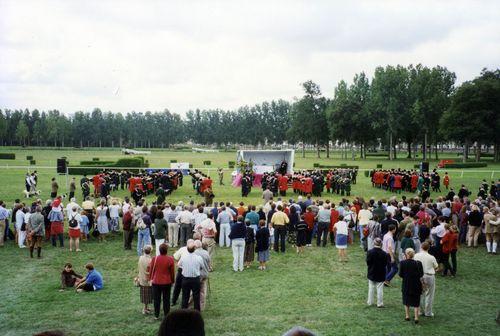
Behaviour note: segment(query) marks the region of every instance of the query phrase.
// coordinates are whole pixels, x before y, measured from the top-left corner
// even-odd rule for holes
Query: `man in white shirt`
[[[71,198],[69,203],[67,204],[66,208],[67,218],[69,218],[73,208],[76,207],[78,212],[82,211],[81,210],[81,207],[76,203],[76,199],[75,198]]]
[[[421,244],[421,252],[414,255],[414,260],[419,261],[422,263],[424,275],[422,278],[423,288],[423,292],[421,302],[421,306],[423,307],[424,315],[428,317],[433,317],[434,315],[432,310],[434,297],[435,293],[435,273],[438,267],[438,264],[434,256],[430,255],[428,252],[430,245],[427,241]]]
[[[389,206],[387,206],[387,212],[390,212],[392,217],[394,217],[397,209],[396,204],[395,200],[394,202],[393,200]]]
[[[117,201],[118,200],[113,200],[111,205],[109,207],[110,221],[111,231],[114,232],[118,232],[119,230],[119,218],[120,206]]]
[[[360,247],[367,249],[367,240],[363,235],[363,230],[366,225],[368,225],[369,221],[373,218],[373,214],[372,213],[368,208],[367,204],[366,203],[362,206],[364,207],[359,211],[358,216],[358,222],[360,238]]]
[[[217,221],[220,225],[219,245],[222,247],[224,246],[229,247],[230,245],[229,232],[230,234],[230,224],[232,220],[232,215],[227,209],[224,205],[223,207],[222,205],[220,213],[218,214]]]
[[[189,298],[192,291],[194,309],[200,311],[200,296],[201,284],[200,280],[201,272],[204,266],[204,262],[201,256],[194,253],[195,249],[194,242],[187,245],[187,253],[182,256],[178,264],[181,269],[182,267],[182,302],[181,309],[187,309],[188,307]]]
[[[180,244],[181,246],[185,246],[187,242],[187,240],[191,237],[193,225],[191,224],[194,222],[194,218],[191,212],[189,211],[187,206],[185,206],[183,211],[182,211],[178,214],[176,218],[176,222],[179,223],[180,227]]]

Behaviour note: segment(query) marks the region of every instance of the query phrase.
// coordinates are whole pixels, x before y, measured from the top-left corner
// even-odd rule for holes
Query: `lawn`
[[[395,279],[394,287],[385,289],[385,309],[368,308],[365,304],[367,289],[364,255],[356,243],[348,248],[349,260],[348,264],[337,263],[335,248],[308,248],[304,255],[297,256],[289,245],[286,255],[272,254],[268,270],[263,272],[254,268],[236,274],[231,271],[231,251],[225,248],[216,250],[215,271],[211,274],[209,303],[204,315],[208,335],[278,335],[294,325],[302,325],[325,335],[498,335],[499,331],[495,318],[500,307],[498,297],[500,290],[500,262],[498,257],[487,255],[484,248],[474,249],[460,248],[458,256],[458,275],[455,279],[438,277],[434,319],[425,319],[417,326],[404,321],[399,279]],[[0,295],[0,335],[29,335],[36,331],[59,328],[71,335],[154,335],[159,325],[153,318],[142,316],[138,290],[131,282],[136,273],[137,257],[133,251],[123,251],[120,237],[116,236],[106,243],[88,242],[82,244],[83,252],[78,254],[45,245],[42,260],[29,259],[28,251],[17,249],[11,241],[1,250]],[[0,166],[26,165],[25,155],[33,155],[38,165],[54,167],[49,169],[38,168],[43,199],[48,197],[50,177],[55,175],[55,159],[66,155],[71,163],[98,157],[102,160],[115,159],[122,155],[116,150],[24,150],[3,148],[0,152],[16,152],[16,161],[0,160]],[[76,294],[72,291],[58,292],[59,274],[65,261],[73,263],[77,271],[83,272],[83,265],[91,260],[104,277],[106,289],[97,293]],[[227,166],[227,161],[235,161],[235,153],[202,153],[155,151],[148,158],[153,167],[168,166],[171,159],[190,162],[199,167],[204,160],[212,160],[212,167]],[[10,205],[14,198],[22,198],[25,168],[0,169],[0,197]],[[475,192],[482,178],[491,179],[491,170],[500,170],[499,165],[490,165],[481,172],[472,172],[450,171],[452,185],[467,184]],[[389,193],[371,187],[369,180],[361,173],[351,195],[369,197],[391,197]],[[226,172],[225,187],[215,186],[216,199],[239,201],[239,190],[229,186],[229,172]],[[410,168],[415,162],[400,160],[391,163],[385,160],[373,159],[354,162],[362,168],[374,168],[378,162],[387,168],[400,166]],[[314,162],[336,164],[341,162],[338,155],[330,160],[314,158],[314,153],[307,153],[306,159],[298,158],[296,168],[311,168]],[[202,199],[195,196],[187,178],[184,186],[173,194],[172,200]],[[260,202],[260,192],[255,190],[247,200],[251,203]],[[64,185],[64,176],[57,176],[59,183]],[[117,196],[124,196],[126,192],[118,192]],[[329,195],[323,198],[340,199]]]

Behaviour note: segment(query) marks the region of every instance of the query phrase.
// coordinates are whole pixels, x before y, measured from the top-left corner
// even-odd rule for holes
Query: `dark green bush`
[[[369,173],[371,173],[367,170],[365,171],[364,172],[365,177],[369,177]]]
[[[176,163],[179,162],[175,159],[172,159],[171,158],[170,163]]]
[[[15,154],[13,153],[0,153],[0,159],[9,160],[15,160]]]
[[[106,166],[111,165],[115,163],[114,161],[81,161],[80,164],[82,166]]]
[[[465,163],[460,163],[446,164],[444,168],[476,168],[487,167],[487,163],[481,162],[469,162]]]
[[[381,169],[383,165],[381,164],[377,164],[376,168],[379,169]]]
[[[205,161],[203,161],[203,164],[207,166],[210,166],[211,165],[211,161],[209,160]]]
[[[92,158],[92,161],[100,161],[100,159],[98,158]]]
[[[313,167],[315,168],[319,168],[320,166],[320,164],[318,163],[313,163]]]
[[[30,160],[30,165],[36,165],[36,160]]]
[[[33,160],[33,156],[29,155],[31,156],[26,156],[26,160],[31,161],[29,160]]]

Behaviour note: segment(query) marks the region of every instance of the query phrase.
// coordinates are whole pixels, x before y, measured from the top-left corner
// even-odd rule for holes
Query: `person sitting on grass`
[[[65,263],[64,268],[61,273],[61,287],[60,291],[64,291],[66,288],[70,287],[74,287],[77,282],[83,278],[82,276],[78,274],[73,270],[72,265],[71,263]]]
[[[103,289],[103,280],[102,276],[98,271],[94,269],[94,265],[91,263],[87,263],[85,266],[88,272],[85,278],[77,282],[77,292],[79,293],[85,291],[97,291]]]

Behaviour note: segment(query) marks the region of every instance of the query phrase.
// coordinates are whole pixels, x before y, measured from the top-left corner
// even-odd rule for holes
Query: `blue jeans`
[[[250,225],[250,226],[254,231],[254,233],[255,235],[258,229],[258,226],[256,225]]]
[[[147,245],[151,245],[151,238],[150,231],[149,227],[144,229],[139,229],[138,231],[138,235],[137,252],[138,256],[141,256],[143,247]]]
[[[391,262],[387,267],[386,277],[386,281],[390,282],[395,275],[397,274],[398,270],[398,266],[396,262]]]

